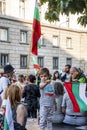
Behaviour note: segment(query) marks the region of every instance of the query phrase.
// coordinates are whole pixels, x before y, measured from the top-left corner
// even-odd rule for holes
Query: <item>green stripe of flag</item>
[[[86,111],[87,111],[87,106],[81,98],[80,99],[79,92],[79,87],[80,83],[73,83],[72,86],[72,91],[74,95],[79,106],[81,112]]]
[[[38,20],[39,22],[40,20],[39,11],[37,3],[36,2],[34,14],[34,19]]]
[[[9,128],[6,117],[4,117],[4,130],[9,130]]]

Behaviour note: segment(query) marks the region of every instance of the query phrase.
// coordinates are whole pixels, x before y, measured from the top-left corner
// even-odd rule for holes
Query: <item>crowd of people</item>
[[[67,64],[62,71],[62,73],[58,73],[60,72],[57,70],[51,76],[49,69],[47,68],[42,68],[38,71],[38,75],[36,77],[33,73],[29,75],[27,81],[26,78],[23,74],[18,75],[18,79],[16,76],[14,72],[14,70],[15,70],[13,66],[9,64],[8,64],[4,66],[4,71],[0,78],[0,110],[4,112],[6,108],[6,102],[9,96],[12,112],[12,116],[14,123],[15,130],[16,130],[16,127],[22,130],[26,130],[25,126],[26,126],[27,117],[28,118],[37,118],[40,129],[41,130],[45,130],[45,126],[46,128],[47,126],[48,130],[52,130],[52,123],[64,123],[72,125],[82,125],[87,123],[87,120],[86,113],[82,112],[76,113],[73,111],[73,106],[69,96],[64,86],[64,82],[74,82],[87,83],[87,80],[85,75],[81,69],[76,67],[71,67],[71,66]]]

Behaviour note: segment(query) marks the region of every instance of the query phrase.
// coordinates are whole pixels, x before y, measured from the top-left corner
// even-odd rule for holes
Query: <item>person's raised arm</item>
[[[46,80],[45,83],[40,83],[40,89],[43,89],[45,87],[47,87],[45,86],[51,82],[50,80]]]

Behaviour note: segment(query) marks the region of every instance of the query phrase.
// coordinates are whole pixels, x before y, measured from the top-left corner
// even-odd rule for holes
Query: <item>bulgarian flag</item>
[[[32,49],[31,47],[32,54],[37,55],[38,55],[38,42],[41,36],[41,29],[40,22],[39,11],[37,1],[35,4],[34,15],[33,24],[32,29],[33,27],[32,38]]]
[[[82,112],[87,111],[87,90],[86,92],[87,88],[87,84],[86,83],[82,83],[74,82],[73,83],[69,82],[65,82],[64,85],[66,89],[73,104],[73,108],[74,112]]]
[[[14,126],[12,116],[11,104],[10,103],[9,96],[6,102],[6,108],[4,120],[4,130],[14,130]]]
[[[38,64],[36,59],[35,58],[34,56],[33,59],[33,65],[34,69],[40,70],[41,68]]]

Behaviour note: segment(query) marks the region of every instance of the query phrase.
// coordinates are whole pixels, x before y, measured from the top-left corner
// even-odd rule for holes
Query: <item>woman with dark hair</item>
[[[52,84],[54,85],[55,82],[59,82],[62,83],[61,78],[60,80],[60,75],[58,71],[55,71],[53,74]]]
[[[60,75],[58,71],[55,71],[53,75],[53,80],[55,80],[59,79],[60,81]]]
[[[22,97],[25,98],[24,102],[28,104],[27,105],[28,117],[35,118],[37,117],[38,101],[37,98],[40,97],[39,87],[36,85],[35,84],[35,80],[36,80],[35,76],[31,74],[30,76],[29,74],[28,81],[29,79],[29,84],[28,85],[24,87],[24,89]]]

